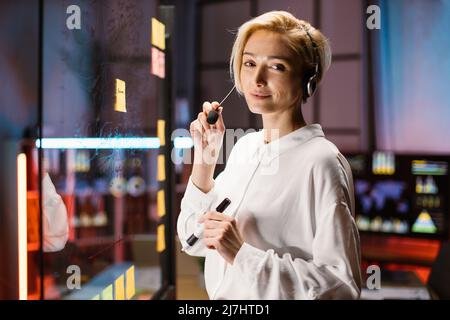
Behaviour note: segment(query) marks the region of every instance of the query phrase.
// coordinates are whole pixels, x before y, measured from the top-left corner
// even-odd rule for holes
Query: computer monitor
[[[347,154],[346,156],[352,169],[355,188],[355,207],[356,221],[360,232],[399,235],[440,239],[447,239],[449,232],[449,209],[450,179],[448,169],[450,162],[450,156],[399,154],[378,151],[371,154]]]

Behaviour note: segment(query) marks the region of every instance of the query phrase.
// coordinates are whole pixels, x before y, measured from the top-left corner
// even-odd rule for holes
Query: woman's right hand
[[[217,101],[211,102],[203,102],[203,111],[198,114],[197,118],[190,125],[190,131],[194,145],[194,158],[195,163],[200,163],[197,161],[201,161],[201,164],[215,165],[216,164],[223,141],[223,137],[225,132],[225,127],[222,115],[222,108]],[[219,117],[217,121],[214,125],[210,125],[207,121],[207,116],[210,110],[215,110],[219,113]],[[202,157],[199,160],[198,157]]]

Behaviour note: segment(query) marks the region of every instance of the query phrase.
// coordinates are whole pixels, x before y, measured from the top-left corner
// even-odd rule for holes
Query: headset
[[[303,101],[306,102],[307,98],[311,97],[314,93],[317,87],[317,85],[319,74],[319,65],[318,56],[319,58],[318,48],[307,28],[302,28],[306,33],[312,45],[313,49],[313,56],[314,72],[312,75],[309,73],[305,76],[302,82],[303,86]]]

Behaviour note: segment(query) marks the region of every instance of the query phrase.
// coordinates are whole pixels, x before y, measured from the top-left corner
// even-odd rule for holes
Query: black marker
[[[192,235],[186,241],[189,246],[193,246],[203,234],[204,228],[203,223],[196,228],[196,229]],[[230,199],[226,198],[217,206],[216,211],[222,213],[228,207],[231,202]]]

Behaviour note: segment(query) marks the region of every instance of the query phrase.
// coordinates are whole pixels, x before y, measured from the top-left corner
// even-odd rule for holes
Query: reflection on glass
[[[43,186],[43,230],[44,234],[43,241],[43,248],[44,252],[56,252],[63,249],[68,239],[69,232],[67,210],[65,205],[60,195],[57,193],[48,173],[45,173],[42,184]]]

